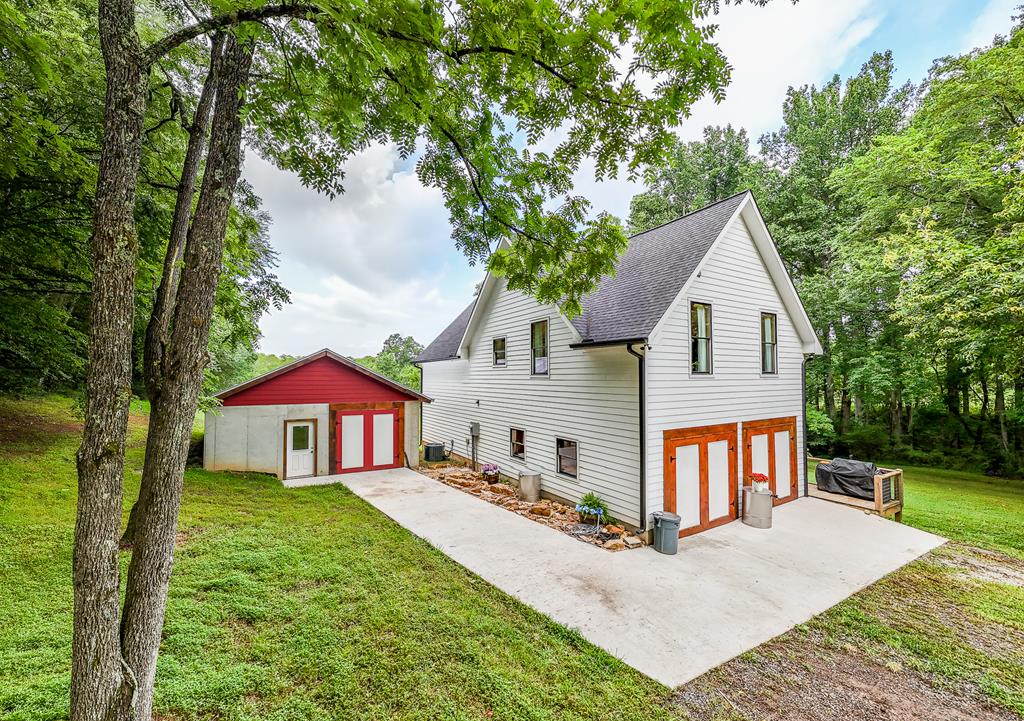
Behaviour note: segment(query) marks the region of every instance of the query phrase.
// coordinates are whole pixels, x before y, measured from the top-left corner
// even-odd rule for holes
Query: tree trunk
[[[901,390],[898,386],[891,391],[890,402],[890,417],[891,439],[894,446],[900,443],[902,435],[902,405]]]
[[[825,412],[833,422],[836,418],[835,397],[834,380],[832,368],[831,346],[829,339],[828,328],[823,336],[822,344],[823,348],[823,388]]]
[[[1005,383],[1002,375],[998,374],[996,378],[995,395],[995,413],[998,419],[1001,442],[1004,452],[1009,452],[1010,447],[1006,416],[1005,393]]]
[[[143,368],[143,376],[150,402],[151,418],[158,413],[162,383],[162,361],[177,291],[179,270],[192,214],[192,204],[212,109],[215,89],[214,76],[223,44],[223,35],[217,33],[212,40],[209,70],[189,130],[189,138],[178,187],[175,207],[162,272],[145,338]],[[133,545],[137,530],[139,504],[137,499],[132,507],[127,525],[119,543],[122,548],[129,548]],[[147,459],[150,455],[149,446],[155,437],[152,433],[147,436]]]
[[[854,398],[854,416],[859,423],[865,423],[866,419],[863,401],[861,395],[857,394]]]
[[[839,433],[843,434],[849,431],[851,411],[851,399],[849,389],[844,378],[843,386],[841,390],[841,405],[840,428]]]
[[[132,675],[123,675],[118,629],[119,583],[118,537],[121,523],[124,455],[129,403],[131,398],[132,342],[137,242],[133,213],[140,160],[148,75],[134,24],[134,6],[131,0],[101,0],[99,4],[99,36],[106,69],[106,86],[102,149],[99,163],[91,244],[93,269],[88,346],[88,365],[83,440],[77,455],[78,497],[73,560],[74,611],[70,716],[75,721],[99,721],[107,719],[112,709],[132,696]]]
[[[248,78],[252,55],[252,44],[241,44],[230,34],[225,40],[216,80],[216,103],[212,121],[208,155],[200,196],[188,235],[171,328],[162,363],[161,400],[151,417],[143,482],[140,495],[136,539],[129,568],[122,620],[122,640],[125,658],[138,680],[137,719],[149,720],[152,708],[152,694],[171,570],[187,452],[207,355],[207,345],[229,213],[241,166],[242,92]]]

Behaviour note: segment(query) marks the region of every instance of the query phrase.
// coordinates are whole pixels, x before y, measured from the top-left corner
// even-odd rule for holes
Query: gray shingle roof
[[[476,303],[476,298],[461,312],[459,316],[442,331],[440,335],[431,342],[413,361],[417,362],[426,362],[448,360],[457,357],[460,344]]]
[[[583,302],[583,312],[571,320],[585,343],[599,343],[646,338],[664,314],[747,195],[745,191],[631,237],[626,251],[617,261],[615,274],[603,277],[598,286]],[[418,356],[417,361],[447,360],[456,356],[475,304],[475,300]]]

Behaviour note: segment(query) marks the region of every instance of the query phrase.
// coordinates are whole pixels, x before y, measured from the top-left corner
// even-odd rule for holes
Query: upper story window
[[[510,428],[510,457],[525,460],[525,430],[514,428]]]
[[[695,374],[709,374],[713,373],[712,354],[712,306],[706,303],[692,302],[690,310],[691,324],[691,372]]]
[[[547,375],[549,368],[548,329],[548,320],[541,320],[531,323],[531,374],[536,375]]]
[[[766,374],[777,374],[777,318],[775,313],[761,313],[761,373]]]
[[[495,366],[505,366],[507,362],[506,357],[506,337],[497,337],[492,340],[492,364]]]

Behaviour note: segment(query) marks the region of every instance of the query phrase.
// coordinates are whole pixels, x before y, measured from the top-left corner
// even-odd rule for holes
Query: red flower
[[[769,482],[769,478],[765,474],[757,473],[753,473],[749,475],[751,482],[765,483]]]

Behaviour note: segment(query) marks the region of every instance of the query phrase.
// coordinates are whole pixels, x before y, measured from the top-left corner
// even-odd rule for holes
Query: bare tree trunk
[[[839,434],[843,434],[849,431],[851,411],[851,399],[849,389],[845,379],[844,378],[841,394]]]
[[[107,78],[102,151],[100,157],[91,245],[93,267],[83,441],[77,455],[78,497],[73,564],[74,614],[72,649],[71,712],[72,721],[99,721],[107,719],[113,707],[132,696],[132,676],[122,674],[122,659],[118,633],[119,580],[118,539],[121,524],[124,455],[131,387],[131,359],[137,243],[133,213],[140,157],[148,75],[134,23],[134,6],[131,0],[101,0],[99,4],[99,31]]]
[[[189,137],[181,175],[178,186],[176,201],[161,277],[147,329],[144,348],[143,375],[151,406],[151,418],[157,414],[161,396],[163,355],[175,303],[180,265],[192,215],[192,204],[214,99],[214,78],[223,43],[223,35],[217,33],[212,42],[209,70],[189,130]],[[133,546],[137,531],[139,503],[137,499],[132,507],[128,522],[120,541],[122,549]],[[147,437],[147,460],[149,456],[149,446],[155,437],[151,432]],[[143,473],[143,487],[148,474]]]
[[[1004,379],[1001,373],[996,375],[995,398],[995,413],[998,419],[1000,434],[1000,438],[1004,452],[1009,452],[1010,447],[1008,430],[1006,420],[1005,387]]]
[[[901,390],[898,386],[891,391],[890,402],[890,417],[891,439],[894,445],[899,445],[902,435],[902,405]]]
[[[823,362],[824,366],[823,379],[823,387],[825,412],[833,422],[836,418],[835,397],[834,379],[832,367],[831,344],[828,337],[828,328],[823,337],[822,343],[823,347]]]
[[[122,621],[122,641],[126,660],[138,679],[137,718],[147,720],[151,717],[153,686],[166,604],[189,440],[207,357],[207,344],[229,213],[241,166],[242,90],[247,83],[253,50],[251,44],[240,44],[232,34],[226,38],[216,78],[216,103],[212,122],[208,156],[200,196],[188,236],[171,329],[163,355],[160,402],[151,417],[142,490],[138,504],[138,532],[128,573]]]

